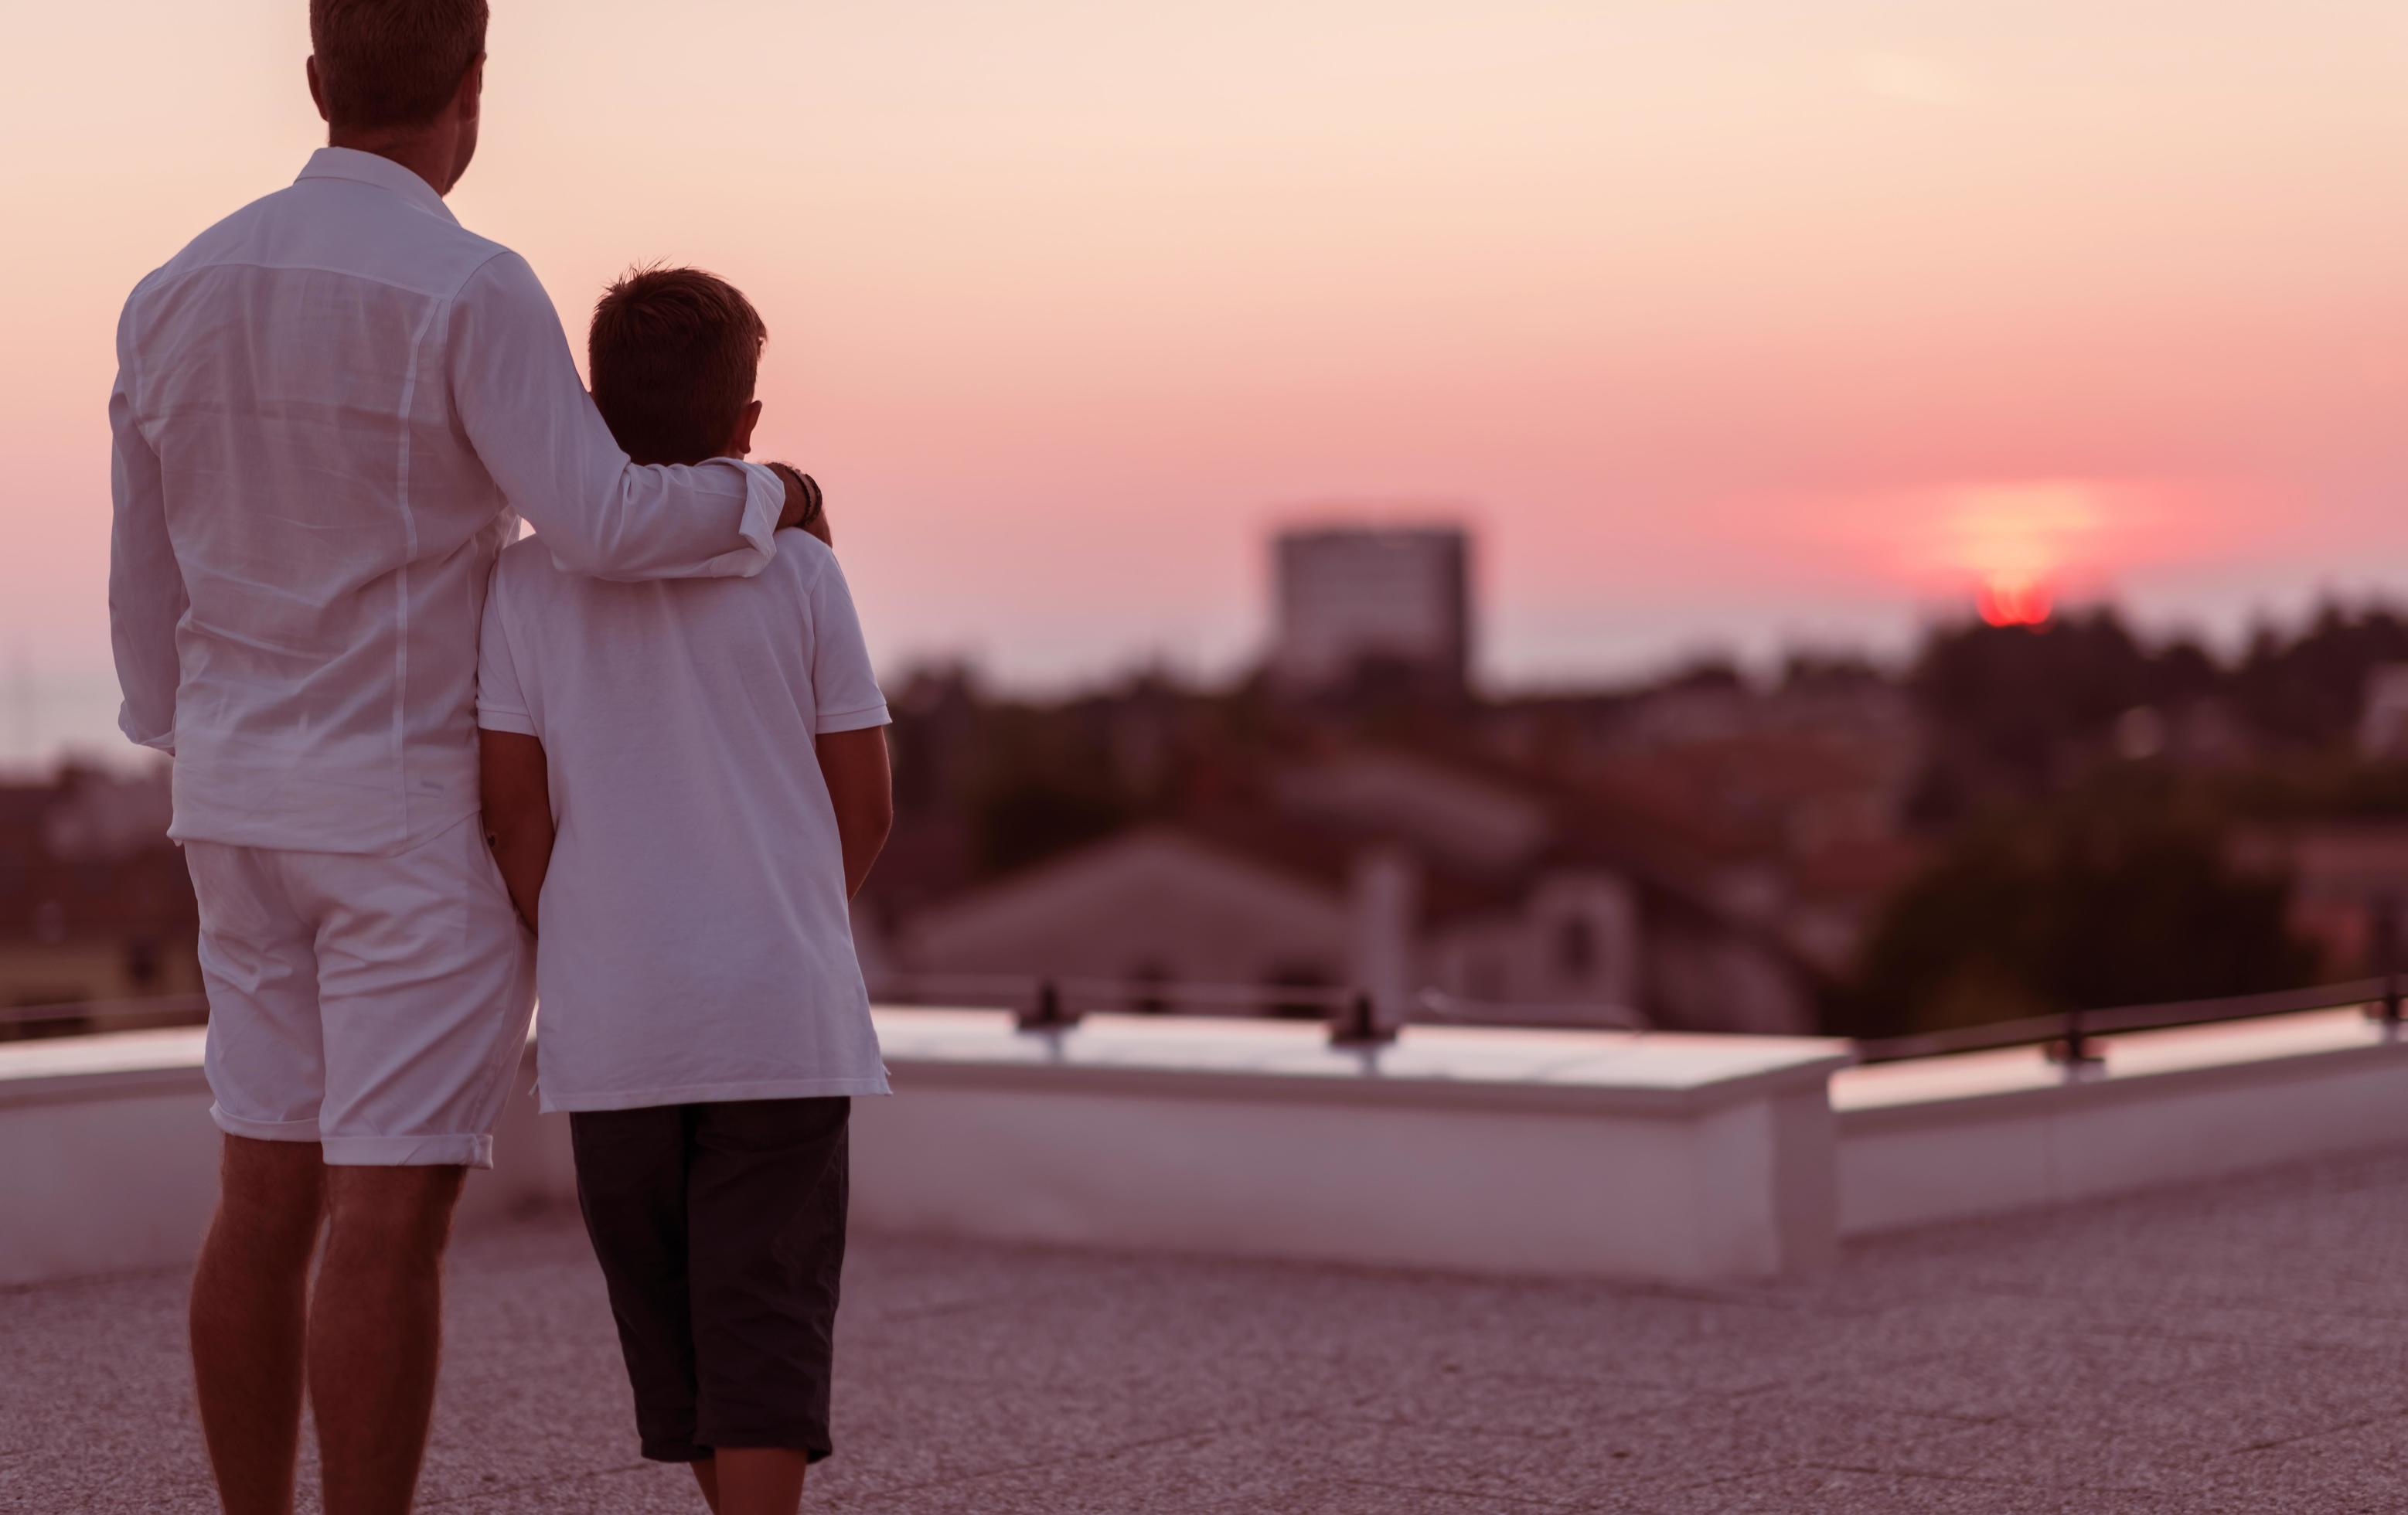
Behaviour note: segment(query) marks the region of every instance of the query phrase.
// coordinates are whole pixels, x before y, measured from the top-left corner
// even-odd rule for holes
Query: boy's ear
[[[744,407],[724,455],[743,458],[749,456],[752,436],[763,409],[763,402],[756,398]]]

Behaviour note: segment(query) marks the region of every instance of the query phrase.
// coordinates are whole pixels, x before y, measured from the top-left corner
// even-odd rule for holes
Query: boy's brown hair
[[[753,395],[767,327],[745,295],[724,281],[700,269],[651,267],[632,270],[606,292],[595,307],[589,336],[589,375],[594,399],[621,446],[639,464],[691,464],[722,454]]]
[[[337,128],[366,131],[419,126],[434,120],[452,99],[466,71],[484,54],[488,18],[487,0],[309,0],[309,20],[312,48],[328,119]]]

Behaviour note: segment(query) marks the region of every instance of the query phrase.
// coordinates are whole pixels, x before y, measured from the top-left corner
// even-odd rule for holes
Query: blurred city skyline
[[[1219,677],[1260,653],[1268,619],[1268,535],[1300,521],[1462,518],[1476,534],[1477,669],[1491,687],[1611,681],[1709,651],[1762,659],[1785,643],[1900,651],[1932,613],[2112,595],[2143,625],[2235,638],[2256,614],[2298,620],[2316,596],[2408,585],[2407,99],[2396,88],[2408,15],[2360,0],[2293,6],[1875,5],[1435,4],[897,5],[808,14],[753,0],[689,7],[673,24],[624,0],[495,0],[484,149],[452,202],[465,222],[527,253],[580,343],[591,295],[632,260],[699,262],[744,285],[770,322],[763,444],[820,472],[882,668],[966,655],[1008,687],[1060,688],[1146,662]],[[17,24],[31,67],[0,107],[13,142],[0,182],[23,217],[0,414],[13,475],[0,543],[0,762],[112,743],[105,607],[109,335],[125,289],[213,218],[287,181],[322,136],[299,80],[308,38],[301,0],[138,4],[46,10]]]

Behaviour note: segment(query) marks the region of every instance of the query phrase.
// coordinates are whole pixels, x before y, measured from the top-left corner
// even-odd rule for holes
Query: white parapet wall
[[[863,1228],[1003,1240],[1513,1274],[1686,1281],[1760,1277],[1818,1265],[1842,1239],[2229,1176],[2288,1162],[2408,1143],[2408,1048],[2357,1011],[2329,1011],[2102,1039],[2104,1065],[2075,1080],[2030,1049],[1865,1067],[1848,1067],[1840,1043],[1797,1038],[1415,1027],[1384,1049],[1333,1050],[1317,1024],[1106,1015],[1062,1032],[1020,1032],[998,1011],[880,1010],[896,1097],[856,1102],[853,1208]],[[179,1029],[0,1045],[0,1286],[188,1265],[214,1204],[216,1151],[197,1031]],[[463,1223],[574,1202],[565,1117],[538,1115],[522,1079],[497,1135],[497,1168],[471,1179]]]
[[[914,1011],[880,1022],[898,1096],[856,1105],[854,1213],[873,1227],[990,1238],[1502,1273],[1687,1280],[1765,1276],[1826,1261],[1833,1254],[1834,1154],[1825,1080],[1843,1061],[1839,1044],[1813,1040],[1413,1027],[1393,1047],[1333,1050],[1318,1025],[1102,1015],[1064,1033],[1021,1034],[994,1011]]]
[[[1857,1236],[2217,1179],[2318,1157],[2408,1144],[2408,1045],[2358,1009],[2340,1009],[2100,1038],[2101,1065],[2077,1079],[2030,1048],[1846,1069],[1832,1079],[1831,1097],[1840,1127],[1839,1229],[1843,1236]]]
[[[0,1044],[0,1286],[186,1265],[195,1254],[215,1205],[220,1141],[202,1069],[203,1032],[176,1028]],[[464,1224],[574,1198],[565,1120],[538,1116],[523,1079],[496,1135],[497,1167],[471,1182],[461,1206]]]
[[[219,1143],[200,1070],[201,1037],[195,1030],[132,1032],[0,1045],[0,1286],[181,1265],[193,1258],[214,1205]]]
[[[897,1095],[856,1102],[853,1190],[855,1222],[866,1228],[986,1238],[1509,1273],[1687,1280],[1763,1276],[1819,1264],[1833,1254],[1836,1168],[1826,1078],[1845,1060],[1838,1044],[1811,1040],[1415,1027],[1396,1045],[1362,1051],[1331,1049],[1316,1024],[1098,1016],[1066,1033],[1023,1033],[1001,1012],[914,1010],[878,1012]],[[182,1265],[192,1257],[213,1203],[217,1137],[208,1118],[199,1032],[179,1030],[0,1046],[0,1285]],[[564,1119],[538,1116],[522,1092],[498,1131],[496,1170],[471,1179],[463,1222],[574,1199]]]

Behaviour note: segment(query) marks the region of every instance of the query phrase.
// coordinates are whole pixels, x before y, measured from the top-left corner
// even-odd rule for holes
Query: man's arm
[[[549,793],[546,753],[538,738],[522,733],[480,729],[479,733],[483,818],[488,840],[512,902],[531,933],[538,928],[538,903],[555,836]]]
[[[858,894],[891,832],[894,816],[890,763],[882,726],[824,734],[814,739],[818,759],[834,807],[840,842],[848,897]]]
[[[530,267],[516,254],[504,252],[484,264],[455,296],[447,352],[453,402],[469,441],[512,507],[532,523],[555,560],[570,570],[606,579],[635,579],[753,575],[774,555],[773,531],[800,521],[807,502],[794,481],[764,466],[723,459],[694,465],[638,465],[620,449],[580,380],[556,312]]]
[[[115,664],[122,695],[119,726],[133,742],[173,753],[179,667],[176,645],[176,630],[190,603],[166,528],[159,460],[135,421],[125,365],[128,357],[121,338],[121,369],[111,398],[113,519],[108,597]]]

